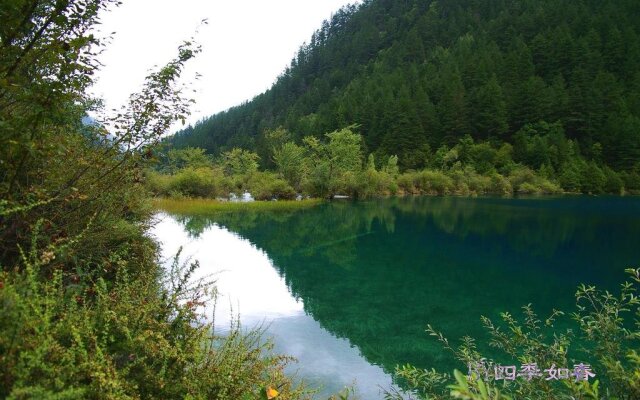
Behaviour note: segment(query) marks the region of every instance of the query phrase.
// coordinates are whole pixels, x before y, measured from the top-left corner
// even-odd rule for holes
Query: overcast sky
[[[269,88],[289,63],[301,44],[309,41],[312,33],[320,27],[323,20],[328,18],[343,5],[356,2],[345,0],[124,0],[123,4],[102,16],[101,32],[116,32],[114,38],[100,58],[104,66],[92,91],[105,99],[108,108],[115,108],[124,103],[131,92],[138,90],[150,68],[165,63],[175,56],[178,45],[199,30],[196,38],[203,50],[189,65],[184,77],[189,78],[197,72],[203,76],[193,83],[197,103],[192,110],[191,123],[250,99]],[[200,21],[208,18],[208,25],[201,26]]]

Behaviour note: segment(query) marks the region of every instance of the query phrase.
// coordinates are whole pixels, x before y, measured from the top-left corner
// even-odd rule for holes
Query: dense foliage
[[[623,193],[626,189],[621,177],[610,169],[585,160],[574,149],[574,142],[567,140],[559,126],[542,123],[535,125],[527,125],[526,130],[536,133],[531,141],[522,133],[518,133],[515,147],[506,143],[497,148],[486,142],[475,142],[468,134],[452,147],[443,146],[425,160],[427,167],[421,170],[410,170],[400,173],[398,157],[394,155],[378,162],[372,152],[365,160],[363,138],[349,127],[327,134],[321,139],[311,136],[305,137],[300,145],[292,140],[292,134],[281,128],[267,132],[265,140],[270,148],[269,155],[274,171],[259,171],[260,158],[256,153],[236,148],[211,158],[200,148],[172,149],[167,152],[163,162],[147,172],[147,181],[152,192],[163,197],[228,197],[248,190],[258,200],[279,199],[290,199],[297,196],[330,197],[340,194],[358,198],[398,194],[457,195],[477,195],[550,194],[566,192],[605,193]],[[564,154],[554,151],[539,153],[536,143],[549,143],[550,148],[562,147]]]
[[[99,14],[117,1],[105,0],[72,1],[3,1],[0,6],[0,397],[11,399],[244,399],[265,398],[278,389],[281,398],[299,398],[305,395],[283,375],[282,369],[289,359],[271,354],[269,344],[261,340],[259,332],[247,333],[237,325],[230,327],[229,335],[221,336],[204,320],[200,306],[214,294],[212,285],[188,280],[197,264],[184,266],[174,263],[172,270],[162,269],[155,243],[145,235],[150,222],[150,211],[143,183],[143,169],[158,139],[176,119],[185,117],[190,100],[184,98],[178,80],[185,62],[198,52],[198,47],[188,41],[181,46],[175,59],[149,75],[141,92],[131,96],[129,103],[113,116],[99,116],[99,124],[82,123],[87,111],[101,112],[96,101],[85,95],[97,66],[95,55],[104,47],[90,32],[99,21]]]
[[[266,132],[281,126],[289,130],[298,145],[306,135],[321,138],[323,134],[354,124],[360,125],[365,154],[373,153],[379,162],[397,154],[401,170],[425,168],[443,146],[452,147],[467,135],[477,142],[485,142],[496,150],[509,143],[514,149],[516,161],[564,181],[563,189],[592,191],[581,183],[582,177],[592,176],[599,188],[604,177],[616,188],[604,186],[607,192],[624,185],[627,191],[640,189],[638,165],[640,158],[640,57],[640,3],[632,0],[597,0],[453,1],[401,1],[369,0],[341,9],[314,34],[309,44],[303,46],[272,88],[250,101],[204,120],[178,133],[170,142],[179,147],[200,147],[214,155],[239,147],[257,152],[264,167],[274,167]],[[559,131],[567,138],[559,142]]]

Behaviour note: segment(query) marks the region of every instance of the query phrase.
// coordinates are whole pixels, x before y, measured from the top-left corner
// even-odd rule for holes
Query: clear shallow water
[[[640,199],[579,197],[526,199],[460,198],[428,198],[380,199],[366,202],[335,202],[306,210],[218,215],[214,216],[163,216],[153,232],[163,244],[163,252],[168,258],[184,245],[183,254],[201,261],[201,274],[215,273],[221,297],[216,312],[217,327],[227,326],[232,312],[239,312],[244,326],[266,325],[267,333],[273,337],[277,350],[298,357],[298,376],[325,386],[325,393],[334,392],[355,381],[363,399],[380,398],[378,386],[392,386],[391,373],[397,364],[411,363],[440,370],[463,369],[424,330],[428,322],[454,341],[465,335],[486,339],[479,320],[481,314],[497,320],[503,310],[518,315],[521,306],[530,302],[543,317],[554,308],[573,310],[575,288],[582,281],[615,290],[624,278],[623,268],[640,265]]]

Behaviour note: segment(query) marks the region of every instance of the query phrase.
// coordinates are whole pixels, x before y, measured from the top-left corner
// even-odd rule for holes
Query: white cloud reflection
[[[162,255],[169,263],[182,245],[182,260],[190,259],[200,261],[201,269],[194,275],[194,279],[213,274],[216,278],[216,285],[220,296],[216,310],[216,329],[222,331],[229,326],[232,306],[234,313],[240,313],[241,325],[248,328],[266,326],[266,334],[273,339],[276,352],[293,356],[300,362],[291,366],[288,372],[295,373],[314,387],[321,387],[320,396],[325,397],[355,383],[358,395],[365,399],[381,399],[380,387],[389,388],[393,386],[392,378],[380,367],[369,363],[347,339],[335,337],[304,311],[302,300],[294,299],[283,278],[279,276],[269,256],[245,239],[221,226],[208,227],[198,238],[191,237],[180,222],[169,216],[161,214],[151,233],[162,245]]]
[[[154,228],[153,233],[162,244],[162,257],[170,261],[182,245],[181,259],[199,260],[201,267],[194,275],[194,279],[212,275],[216,281],[216,287],[219,295],[215,319],[216,325],[221,327],[229,325],[232,313],[240,314],[243,325],[251,327],[273,319],[304,314],[302,302],[295,299],[290,293],[283,278],[279,276],[267,254],[257,248],[247,240],[242,238],[222,227],[214,226],[207,229],[196,239],[190,237],[179,222],[169,217],[164,217]],[[207,316],[212,311],[209,306]]]

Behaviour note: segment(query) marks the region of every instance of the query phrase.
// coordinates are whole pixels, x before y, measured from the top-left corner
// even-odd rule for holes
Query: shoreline
[[[304,209],[314,207],[325,202],[327,200],[321,199],[288,200],[270,201],[259,200],[248,202],[242,202],[220,201],[215,199],[199,198],[172,199],[170,198],[152,198],[152,202],[153,208],[171,213],[184,214],[199,214],[216,212],[219,213],[254,210],[259,211],[284,211]]]
[[[633,197],[638,195],[629,193],[621,194],[588,194],[569,192],[549,194],[516,194],[507,196],[498,194],[420,194],[405,193],[385,196],[378,196],[363,198],[357,198],[351,197],[336,199],[313,198],[301,200],[280,200],[276,201],[258,200],[247,202],[236,202],[205,198],[186,198],[176,199],[160,197],[151,198],[152,207],[156,210],[179,214],[200,214],[236,212],[245,211],[287,211],[311,208],[332,201],[364,201],[378,199],[417,197],[439,197],[472,198],[539,199],[549,198],[582,196],[589,197],[614,197],[618,198]]]

